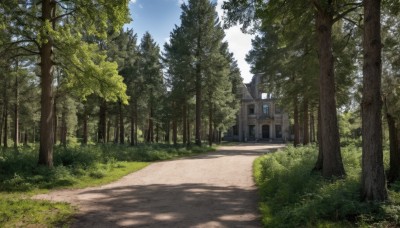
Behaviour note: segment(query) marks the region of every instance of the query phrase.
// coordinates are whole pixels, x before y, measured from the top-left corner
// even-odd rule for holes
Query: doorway
[[[263,125],[262,128],[262,138],[266,139],[269,138],[270,138],[270,126],[268,125]]]

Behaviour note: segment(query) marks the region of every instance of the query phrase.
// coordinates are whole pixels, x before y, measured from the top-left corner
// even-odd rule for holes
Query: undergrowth
[[[174,146],[162,144],[144,144],[133,147],[114,145],[96,145],[65,148],[61,147],[55,147],[54,154],[54,167],[50,169],[43,167],[37,166],[38,150],[36,146],[20,148],[18,152],[13,149],[4,150],[0,151],[0,227],[24,227],[28,226],[39,227],[59,227],[64,224],[68,224],[75,209],[67,204],[28,199],[35,194],[61,188],[81,188],[102,185],[117,180],[126,175],[147,166],[150,162],[170,159],[215,150],[209,147],[197,147],[187,148],[183,146]]]
[[[382,204],[360,202],[360,193],[361,151],[353,145],[342,148],[342,155],[347,175],[345,179],[327,180],[321,177],[319,173],[311,172],[317,158],[317,148],[310,146],[297,148],[288,147],[278,152],[260,157],[254,162],[254,176],[260,190],[261,196],[260,209],[262,213],[264,227],[371,227],[396,227],[400,225],[400,195],[399,190],[400,183],[396,183],[389,188],[390,201]]]

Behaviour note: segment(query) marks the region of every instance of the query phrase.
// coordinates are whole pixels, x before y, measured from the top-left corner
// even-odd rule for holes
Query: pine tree
[[[18,55],[35,55],[40,57],[41,101],[40,140],[39,160],[38,164],[53,167],[53,87],[53,70],[56,58],[59,62],[55,63],[68,70],[69,86],[81,86],[81,95],[86,96],[96,91],[112,100],[121,97],[126,101],[124,86],[116,71],[116,65],[105,60],[104,54],[98,51],[96,46],[82,43],[82,29],[86,35],[93,35],[103,38],[107,38],[107,28],[111,25],[119,29],[127,20],[128,10],[126,1],[110,2],[97,1],[83,2],[76,0],[62,1],[44,0],[35,5],[30,1],[23,4],[10,0],[0,2],[0,8],[7,21],[1,25],[17,39],[8,44],[8,49],[17,49],[21,51]],[[109,84],[107,90],[100,81],[104,80]],[[87,85],[91,85],[88,89]]]

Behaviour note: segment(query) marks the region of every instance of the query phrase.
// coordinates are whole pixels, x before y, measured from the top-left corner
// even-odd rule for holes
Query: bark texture
[[[40,130],[40,147],[38,165],[44,165],[48,167],[53,167],[53,146],[54,142],[53,137],[53,117],[54,119],[53,110],[53,91],[52,86],[53,82],[52,67],[53,69],[52,54],[52,50],[53,44],[51,39],[48,34],[41,34],[44,38],[48,38],[46,43],[43,43],[40,48],[40,55],[41,61],[40,65],[41,73],[41,107]],[[55,3],[50,0],[41,0],[42,8],[42,25],[45,26],[46,21],[51,21],[53,8],[55,7]]]
[[[381,57],[380,14],[380,0],[364,0],[364,36],[363,45],[364,53],[363,76],[362,120],[362,134],[363,138],[362,147],[363,152],[362,157],[362,199],[366,201],[385,201],[388,197],[386,186],[386,181],[383,164],[382,131],[381,111],[382,107],[381,92]]]
[[[332,10],[319,9],[317,13],[316,24],[317,28],[318,40],[319,68],[320,110],[321,108],[321,131],[323,154],[323,160],[322,175],[326,178],[331,178],[335,176],[340,177],[345,175],[345,171],[343,165],[341,156],[338,125],[337,121],[334,74],[334,66],[332,50],[332,33],[333,17],[330,11]]]
[[[323,141],[322,137],[321,128],[321,118],[320,105],[318,108],[318,113],[317,128],[317,132],[318,150],[318,157],[315,166],[314,165],[313,171],[322,171],[323,163],[323,146],[322,141]]]

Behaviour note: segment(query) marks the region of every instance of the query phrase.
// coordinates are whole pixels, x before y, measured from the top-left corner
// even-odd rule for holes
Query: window
[[[279,105],[275,105],[275,113],[277,114],[281,114],[282,113],[282,109]]]
[[[261,99],[268,99],[268,93],[261,93]]]
[[[252,105],[248,105],[248,115],[252,115],[256,113],[255,112],[254,104],[250,104]]]
[[[282,138],[282,129],[281,125],[275,125],[275,128],[276,138]]]
[[[255,125],[250,125],[248,126],[249,128],[249,138],[255,137]]]
[[[263,104],[262,108],[263,114],[268,115],[269,115],[269,105],[267,104]]]

